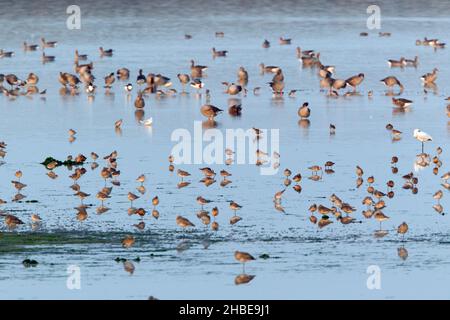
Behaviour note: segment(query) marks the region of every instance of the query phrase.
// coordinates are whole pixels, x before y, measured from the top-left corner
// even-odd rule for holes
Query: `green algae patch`
[[[5,232],[0,234],[0,254],[11,252],[24,252],[33,250],[35,246],[58,246],[67,245],[90,244],[95,244],[110,243],[114,242],[116,237],[111,237],[106,234],[84,234],[65,232],[61,233],[17,233]]]
[[[72,160],[68,160],[62,161],[56,159],[52,157],[47,157],[41,164],[45,166],[47,169],[47,167],[50,163],[54,162],[56,163],[56,167],[64,166],[68,167],[75,166],[79,166],[84,164],[84,162],[77,162]]]

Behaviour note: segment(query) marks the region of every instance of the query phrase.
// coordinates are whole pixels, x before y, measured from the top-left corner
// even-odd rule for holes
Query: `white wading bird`
[[[422,153],[424,153],[424,142],[428,141],[432,141],[432,137],[428,134],[424,132],[419,129],[415,129],[413,134],[414,138],[421,142],[422,144]]]

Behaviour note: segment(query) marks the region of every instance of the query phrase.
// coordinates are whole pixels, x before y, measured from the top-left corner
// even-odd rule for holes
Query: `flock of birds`
[[[138,87],[133,106],[139,111],[146,107],[146,96],[153,94],[158,96],[177,95],[176,90],[170,77],[160,74],[149,73],[145,75],[143,69],[138,70],[135,82],[130,81],[131,73],[125,66],[103,77],[105,94],[110,92],[119,81],[126,93],[131,94]],[[296,57],[304,67],[317,69],[319,89],[331,97],[359,95],[358,88],[366,78],[363,72],[347,78],[337,78],[335,66],[322,64],[320,53],[315,50],[304,50],[297,46]],[[375,219],[380,226],[375,235],[382,237],[388,232],[382,229],[382,223],[390,218],[383,212],[389,200],[395,197],[395,182],[391,180],[376,186],[374,176],[364,177],[364,169],[356,166],[356,185],[358,189],[367,182],[367,193],[361,202],[365,209],[361,215],[366,219]],[[98,91],[93,62],[87,63],[88,55],[74,51],[74,72],[60,72],[57,79],[61,85],[60,95],[78,95],[83,91],[90,97]],[[331,204],[315,203],[309,209],[311,223],[322,229],[335,221],[345,225],[362,222],[353,216],[358,209],[333,193],[329,198]],[[216,116],[225,111],[210,103],[211,94],[202,79],[209,68],[190,60],[189,73],[180,73],[176,75],[181,87],[181,94],[186,94],[186,87],[190,86],[199,94],[205,95],[206,103],[200,107],[200,113],[214,126]],[[96,210],[97,215],[111,210],[105,204],[112,196],[113,186],[119,186],[118,152],[114,151],[102,158],[105,162],[99,174],[104,184],[94,196],[100,203]],[[0,93],[12,100],[24,95],[46,95],[46,90],[38,90],[39,76],[32,72],[24,79],[12,74],[0,74]],[[68,177],[74,182],[70,187],[81,202],[76,208],[76,219],[83,222],[87,219],[90,206],[83,202],[94,195],[83,192],[78,182],[86,173],[85,163],[89,157],[79,153],[75,158],[69,155],[66,160],[73,164],[74,169]],[[134,207],[133,203],[146,194],[146,176],[143,174],[136,178],[138,192],[129,192],[126,197],[131,204],[127,214],[142,217],[150,215],[157,220],[160,216],[158,195],[152,198],[150,208]],[[405,87],[396,76],[388,76],[380,80],[387,88],[386,96],[391,96],[395,108],[405,112],[414,102],[402,96]],[[432,136],[416,128],[411,135],[421,143],[422,151],[418,156],[417,163],[423,166],[435,164],[433,173],[437,175],[442,164],[442,149],[438,148],[434,157],[424,152],[424,144],[432,140]],[[285,168],[284,173],[284,188],[274,194],[274,206],[277,211],[284,212],[282,204],[283,196],[289,186],[298,193],[302,193],[302,175]],[[274,97],[286,95],[284,74],[281,67],[260,63],[260,74],[272,74],[272,79],[268,84]],[[201,223],[215,231],[219,231],[219,224],[216,220],[220,210],[216,205],[209,210],[204,208],[214,202],[199,195],[196,200],[200,208],[197,217]],[[245,67],[239,67],[234,82],[223,82],[225,94],[232,96],[246,96],[248,92],[249,75]],[[311,174],[308,178],[314,181],[322,180],[322,172],[333,173],[334,162],[328,161],[324,164],[317,164],[309,167]],[[21,191],[28,186],[22,182],[22,172],[18,170],[12,183],[17,192],[11,201],[20,202],[26,197]],[[398,60],[390,59],[387,64],[392,68],[417,67],[419,60],[417,56],[411,59],[402,57]],[[40,44],[23,43],[23,50],[28,51],[46,50],[57,46],[57,41],[48,41],[42,38]],[[420,77],[425,90],[435,88],[439,70],[436,68]],[[402,188],[417,194],[419,179],[412,172],[403,175],[404,183]],[[0,211],[8,228],[13,229],[25,223],[22,219],[12,214]],[[204,177],[201,181],[207,187],[215,183],[217,174],[212,168],[205,167],[200,169]],[[236,201],[229,201],[229,207],[233,214],[229,221],[232,226],[243,219],[236,213],[243,208]],[[189,186],[191,173],[177,168],[176,173],[180,179],[177,185],[179,189]],[[308,102],[304,102],[298,109],[297,114],[301,121],[308,121],[312,111]],[[436,50],[444,48],[445,44],[436,39],[417,40],[416,45],[430,46]],[[47,175],[50,179],[58,179],[56,171],[60,164],[54,160],[46,163]],[[194,228],[195,224],[186,217],[177,215],[174,222],[182,229]],[[255,259],[250,253],[235,251],[234,258],[244,265]],[[439,214],[445,213],[440,201],[445,193],[438,189],[432,197],[438,201],[433,207]],[[220,185],[224,187],[231,183],[231,173],[224,169],[219,172],[221,178]],[[230,116],[241,116],[242,104],[231,104],[228,109]],[[90,154],[92,171],[98,169],[100,156],[94,152]],[[129,248],[135,244],[135,236],[129,235],[122,240],[122,247]],[[237,284],[250,282],[254,276],[246,275],[245,271],[235,279]],[[443,189],[450,190],[450,171],[441,176]],[[229,51],[211,48],[212,58],[226,57]],[[262,165],[268,155],[264,150],[257,149],[257,165]],[[43,219],[37,214],[31,214],[32,229],[38,228]],[[112,57],[115,50],[99,47],[100,57]],[[398,139],[402,133],[389,124],[385,127],[391,132],[393,139]],[[404,222],[398,226],[397,231],[403,237],[408,231],[408,224]],[[7,143],[0,141],[0,159],[7,156]],[[392,173],[397,174],[398,157],[394,156],[391,161]],[[55,61],[55,57],[42,52],[42,63]],[[0,58],[10,58],[14,56],[14,52],[0,50]],[[175,172],[174,156],[169,154],[169,172]],[[225,153],[229,158],[226,164],[231,165],[234,151],[228,148]],[[291,45],[291,39],[279,37],[279,45]],[[252,128],[257,141],[262,135],[262,129]],[[69,129],[69,140],[74,141],[77,133],[74,129]],[[143,231],[146,223],[142,220],[133,226]],[[123,120],[119,119],[113,124],[116,129],[121,129]],[[261,46],[266,49],[273,45],[265,39]],[[251,92],[257,96],[263,88],[254,87]],[[140,120],[144,125],[151,126],[153,119]],[[336,134],[336,126],[330,123],[330,135]],[[293,98],[298,90],[291,90],[286,93]],[[216,37],[224,37],[224,32],[216,32]],[[281,154],[274,152],[273,157],[279,159]],[[370,99],[374,93],[370,89],[367,94]],[[450,103],[447,107],[447,114],[450,118]],[[0,199],[0,205],[6,205],[7,201]],[[186,34],[185,39],[190,40],[193,36]],[[388,32],[379,36],[391,36]],[[346,87],[351,89],[343,92]]]

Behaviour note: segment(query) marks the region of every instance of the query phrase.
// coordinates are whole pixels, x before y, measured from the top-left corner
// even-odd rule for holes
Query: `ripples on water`
[[[25,195],[38,203],[9,203],[3,208],[25,219],[33,212],[39,213],[45,222],[36,234],[53,234],[57,239],[34,245],[2,245],[0,264],[0,298],[147,298],[150,294],[160,298],[441,298],[447,295],[441,285],[448,277],[448,217],[436,215],[431,195],[439,188],[439,178],[432,175],[430,167],[419,173],[419,194],[414,196],[400,188],[402,175],[413,170],[413,162],[421,147],[411,136],[412,128],[420,127],[435,138],[426,148],[431,152],[439,145],[444,148],[442,173],[447,171],[449,128],[443,98],[449,95],[448,49],[438,51],[414,45],[415,40],[427,36],[449,41],[449,4],[443,0],[411,5],[410,1],[380,2],[383,31],[392,31],[392,38],[379,38],[375,31],[366,38],[359,37],[366,25],[368,1],[346,1],[283,1],[275,6],[272,1],[228,1],[221,4],[210,1],[136,2],[132,4],[78,1],[82,11],[82,30],[73,32],[65,28],[65,7],[56,1],[46,5],[31,1],[26,7],[19,2],[10,3],[0,13],[3,29],[0,42],[3,49],[17,51],[14,58],[0,60],[0,73],[15,73],[24,78],[32,70],[40,76],[39,88],[48,90],[46,99],[20,97],[15,102],[0,96],[0,139],[8,142],[8,155],[0,169],[0,198],[8,200],[15,194],[10,182],[16,169],[24,171]],[[180,126],[192,130],[194,120],[203,120],[198,110],[203,102],[193,94],[163,99],[147,97],[145,115],[155,118],[152,131],[138,125],[134,115],[134,96],[127,98],[117,80],[111,95],[104,95],[101,87],[92,102],[83,93],[75,97],[59,96],[58,71],[72,72],[73,52],[76,47],[94,62],[98,87],[106,74],[124,66],[130,69],[134,81],[138,69],[167,75],[176,81],[176,73],[189,72],[189,59],[210,66],[205,82],[212,93],[212,103],[224,107],[229,98],[222,93],[221,81],[234,81],[238,66],[245,66],[250,74],[249,87],[266,87],[270,77],[258,75],[258,63],[281,65],[289,89],[300,89],[296,98],[272,99],[269,91],[263,89],[260,96],[249,95],[243,99],[243,116],[234,119],[225,113],[218,117],[219,128],[280,128],[281,169],[288,168],[304,176],[300,195],[289,189],[283,200],[285,215],[273,210],[272,195],[283,188],[281,171],[277,176],[261,176],[254,166],[230,166],[232,184],[222,189],[217,183],[207,188],[197,182],[201,177],[198,166],[181,166],[193,174],[190,187],[176,189],[179,178],[167,171],[171,132]],[[57,181],[48,179],[40,163],[48,154],[58,158],[94,151],[103,156],[115,149],[119,151],[120,187],[115,187],[107,205],[113,209],[100,217],[91,210],[87,223],[77,223],[73,208],[80,203],[71,193],[67,170],[59,167]],[[333,192],[359,209],[356,215],[360,219],[365,186],[355,191],[354,167],[359,163],[365,170],[365,176],[374,175],[381,191],[392,176],[388,162],[394,154],[400,158],[395,197],[384,211],[392,219],[382,224],[390,233],[381,239],[373,236],[379,225],[371,219],[348,227],[335,223],[319,231],[308,220],[307,208],[313,203],[329,204],[327,197]],[[367,74],[360,97],[329,99],[319,92],[316,71],[301,68],[295,57],[296,45],[320,51],[323,63],[335,65],[339,76],[345,78],[359,72]],[[194,200],[199,195],[212,200],[219,208],[220,232],[213,233],[199,224],[194,231],[183,233],[175,227],[175,216],[180,214],[194,220],[199,207]],[[147,225],[144,232],[137,232],[133,225],[141,220],[126,214],[129,204],[125,195],[138,186],[134,178],[145,172],[147,193],[135,203],[148,209],[153,195],[160,197],[160,219],[143,218]],[[397,75],[406,87],[404,96],[415,101],[411,113],[393,114],[391,104],[378,80],[390,74]],[[257,276],[249,285],[235,286],[234,279],[243,269],[232,257],[236,248],[256,255],[269,254],[269,259],[260,259],[246,266],[246,272]],[[46,52],[57,57],[54,63],[41,65],[39,52],[22,53],[21,42],[37,43],[42,34],[49,40],[59,40],[59,46]],[[308,166],[328,160],[335,162],[335,175],[325,175],[320,183],[306,179]],[[419,77],[439,65],[438,93],[424,96]],[[382,291],[371,291],[366,288],[366,267],[373,264],[380,265],[382,272]],[[66,290],[67,264],[78,264],[82,269],[82,291]],[[99,170],[89,170],[80,181],[83,190],[94,195],[102,185]],[[419,68],[388,69],[386,59],[410,58],[420,56]],[[304,101],[309,101],[312,109],[311,124],[306,128],[298,125],[297,108]],[[233,227],[227,223],[232,214],[228,207],[228,199],[244,205],[239,213],[244,219]],[[393,144],[384,127],[389,122],[404,133],[402,140]],[[131,277],[124,269],[123,263],[113,261],[118,257],[139,260]],[[121,249],[120,241],[127,233],[135,233],[136,245],[129,250]],[[404,243],[396,234],[395,227],[405,220],[411,226]],[[213,60],[210,53],[211,46],[230,51],[227,58]],[[113,57],[100,59],[97,50],[100,45],[116,50]],[[40,261],[37,268],[23,268],[20,263],[26,257]],[[67,129],[72,127],[79,132],[73,145],[67,141]],[[278,46],[278,36],[293,37],[292,46]],[[124,119],[122,135],[115,134],[113,124],[119,118]],[[336,123],[337,131],[334,137],[328,135],[328,123]],[[261,43],[266,38],[273,43],[270,49],[262,50]],[[403,247],[409,253],[406,261],[398,257]],[[28,224],[19,230],[25,238],[31,228]],[[214,38],[214,31],[225,31],[225,38]],[[86,202],[95,206],[99,204],[92,195]],[[368,101],[365,92],[374,90],[374,98]],[[185,32],[194,35],[190,42],[183,39]],[[447,192],[441,202],[448,208]],[[217,172],[224,166],[212,166]]]

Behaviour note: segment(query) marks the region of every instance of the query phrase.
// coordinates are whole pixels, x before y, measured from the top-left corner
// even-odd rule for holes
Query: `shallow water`
[[[320,298],[331,299],[362,298],[367,299],[448,298],[449,263],[449,220],[433,211],[433,193],[440,188],[440,176],[448,171],[450,127],[444,98],[449,96],[448,49],[435,51],[429,47],[415,46],[415,40],[426,36],[447,41],[449,2],[439,1],[411,6],[409,1],[381,2],[382,31],[392,32],[392,37],[378,37],[378,30],[366,30],[367,2],[309,2],[231,1],[221,4],[199,1],[128,5],[97,1],[93,3],[81,2],[82,30],[67,30],[65,8],[56,1],[47,5],[14,3],[0,13],[3,29],[0,38],[1,48],[17,52],[12,59],[0,59],[0,73],[14,73],[23,78],[32,71],[40,76],[39,89],[47,89],[46,99],[22,97],[12,100],[0,95],[0,141],[6,141],[8,154],[0,168],[0,198],[9,202],[0,208],[16,215],[28,224],[11,232],[0,223],[0,228],[0,294],[0,298],[12,299],[37,298],[77,299],[81,298],[146,299],[150,294],[161,299],[271,298],[276,299]],[[217,118],[218,129],[251,128],[280,129],[281,170],[274,176],[263,176],[255,165],[210,165],[217,172],[224,168],[232,173],[232,183],[223,189],[218,182],[207,188],[200,183],[199,165],[178,165],[192,174],[189,187],[177,190],[178,176],[168,171],[168,157],[174,144],[170,138],[174,129],[185,128],[192,132],[196,121],[205,121],[198,110],[206,98],[194,93],[159,99],[153,95],[146,98],[145,116],[155,119],[151,130],[137,123],[133,103],[137,90],[128,97],[117,80],[110,95],[104,95],[103,76],[121,67],[130,68],[133,82],[139,68],[171,77],[177,90],[181,90],[175,74],[189,72],[189,59],[210,66],[204,81],[211,92],[211,102],[225,110],[229,97],[222,92],[221,81],[235,81],[237,68],[242,65],[250,72],[249,94],[242,98],[243,115],[236,119],[224,113]],[[83,191],[92,194],[84,203],[92,204],[87,222],[77,222],[74,209],[80,202],[73,194],[67,168],[55,169],[60,178],[52,180],[45,175],[46,169],[39,163],[50,155],[60,160],[77,153],[106,155],[117,149],[121,186],[113,188],[112,197],[104,204],[112,210],[97,216],[95,195],[104,184],[100,176],[101,166],[83,176],[79,182]],[[338,77],[345,78],[363,71],[367,77],[359,89],[361,96],[330,98],[319,90],[317,70],[303,69],[295,56],[295,46],[320,51],[323,64],[335,65]],[[391,218],[382,225],[390,233],[381,239],[373,237],[379,223],[361,217],[367,184],[355,189],[355,165],[363,166],[365,177],[375,175],[375,186],[385,192],[388,179],[396,181],[395,196],[382,211]],[[59,95],[58,71],[73,72],[73,52],[76,47],[94,62],[98,91],[92,101],[83,92],[76,96]],[[333,192],[357,208],[358,224],[342,225],[338,221],[321,230],[309,222],[307,209],[314,203],[331,206],[328,198]],[[434,155],[437,146],[443,147],[441,172],[435,177],[430,166],[417,172],[419,194],[401,189],[403,175],[410,172],[421,145],[411,136],[415,127],[432,134],[434,141],[426,144],[426,151]],[[158,194],[160,220],[145,216],[146,229],[140,233],[132,226],[142,220],[128,214],[127,192],[137,193],[136,176],[145,173],[147,193],[133,204],[151,210],[151,199]],[[288,89],[300,89],[296,97],[273,98],[266,84],[272,77],[259,75],[258,63],[281,65]],[[395,113],[379,79],[395,74],[407,88],[402,96],[415,101],[409,113]],[[290,186],[282,198],[285,215],[273,209],[273,193],[283,189],[283,168],[302,173],[302,194],[295,193]],[[200,208],[195,199],[199,194],[214,201],[206,209],[218,206],[220,230],[214,233],[200,224],[195,215]],[[22,52],[21,42],[37,43],[41,35],[60,44],[45,53],[56,56],[56,62],[42,65],[39,52]],[[243,271],[232,255],[235,250],[246,250],[259,259],[247,265],[244,271],[257,277],[248,284],[236,286],[233,279]],[[22,181],[28,185],[22,193],[37,203],[11,203],[15,190],[9,182],[18,168],[24,172]],[[307,166],[335,161],[334,173],[317,182],[308,179]],[[419,77],[435,67],[439,67],[438,90],[425,95]],[[418,68],[389,69],[385,59],[413,58],[417,54],[421,60]],[[67,266],[74,265],[81,267],[81,290],[67,290]],[[366,284],[370,264],[381,268],[381,290],[369,290]],[[297,108],[307,100],[312,110],[309,128],[298,125]],[[238,213],[244,219],[232,227],[228,222],[233,213],[227,206],[230,199],[244,206]],[[181,232],[174,222],[177,214],[187,217],[197,225],[191,232]],[[384,126],[390,122],[404,134],[401,140],[394,143]],[[131,276],[115,258],[139,259]],[[40,230],[31,231],[29,214],[37,213],[44,219]],[[119,241],[128,233],[136,237],[135,247],[123,249]],[[396,233],[396,227],[405,220],[411,228],[403,241]],[[97,47],[114,48],[114,57],[99,59]],[[229,51],[229,57],[212,59],[210,47]],[[400,158],[398,175],[391,174],[390,159],[394,154]],[[294,39],[291,46],[279,46],[277,40],[280,35]],[[20,263],[27,258],[38,260],[38,267],[25,268]],[[121,135],[114,131],[114,120],[124,119]],[[403,247],[409,252],[406,261],[399,258],[397,249]],[[77,130],[76,141],[69,143],[67,129]],[[26,240],[33,234],[43,237],[35,245]],[[448,191],[444,190],[443,206],[448,213]],[[329,136],[329,123],[338,127],[335,136]],[[260,47],[266,37],[273,45],[266,50]],[[258,85],[263,88],[257,97],[250,91]],[[215,38],[214,31],[225,31],[225,38]],[[193,40],[183,40],[185,32],[193,35]],[[359,37],[361,31],[369,31],[369,37]],[[374,90],[373,99],[366,97],[369,90]],[[268,260],[257,257],[268,253]]]

